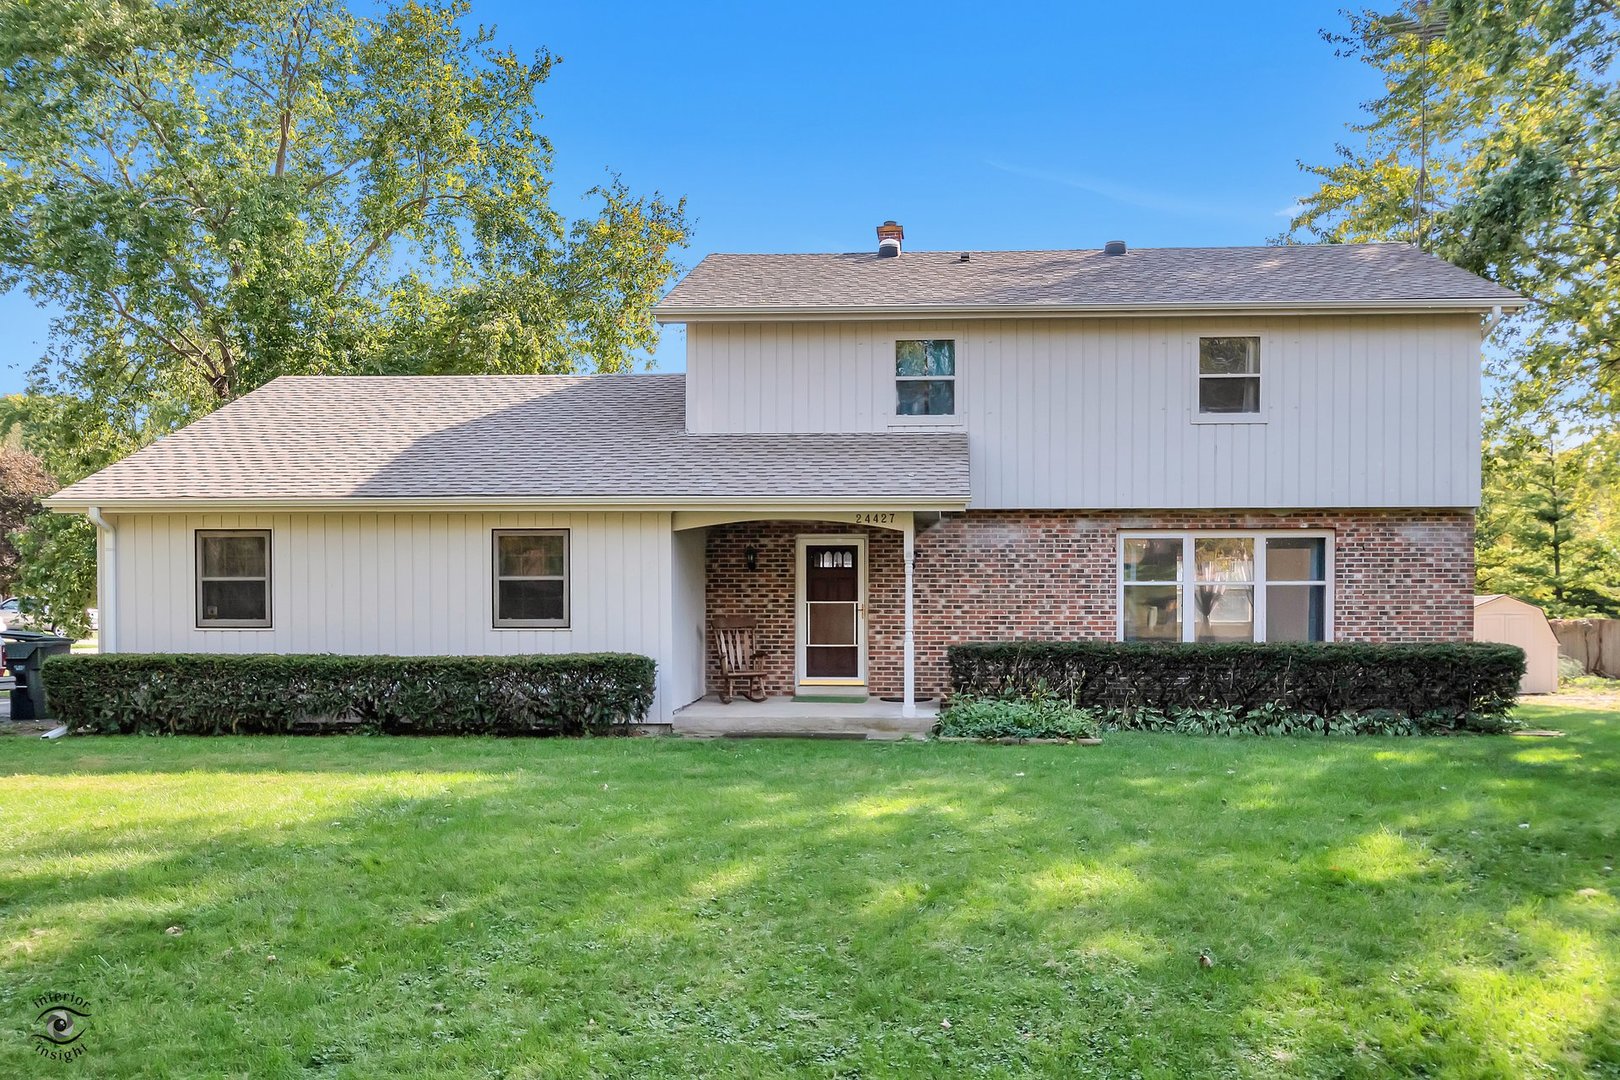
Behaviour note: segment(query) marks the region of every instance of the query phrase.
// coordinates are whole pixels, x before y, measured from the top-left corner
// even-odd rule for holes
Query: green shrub
[[[567,735],[598,733],[644,719],[654,696],[655,662],[640,655],[604,653],[509,657],[413,657],[255,654],[227,655],[112,654],[51,657],[43,668],[51,715],[65,724],[111,733],[240,734],[320,730],[320,721],[339,721],[370,732],[437,734]]]
[[[1102,729],[1098,717],[1092,710],[1078,708],[1050,695],[1037,694],[1026,700],[994,699],[955,697],[941,713],[932,732],[938,736],[989,739],[1011,738],[1030,739],[1076,739],[1097,737]]]
[[[1227,715],[1246,730],[1285,726],[1283,716],[1320,718],[1324,730],[1411,728],[1416,731],[1462,730],[1501,731],[1514,726],[1508,718],[1524,668],[1524,653],[1515,646],[1487,643],[1428,644],[1286,643],[1167,644],[1082,641],[959,644],[947,650],[953,695],[997,699],[1026,699],[1036,692],[1049,693],[1075,706],[1103,711],[1111,723],[1134,727],[1168,723],[1221,728]]]

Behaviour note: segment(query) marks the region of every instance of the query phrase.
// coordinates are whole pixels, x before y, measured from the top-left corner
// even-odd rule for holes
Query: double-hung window
[[[1122,627],[1124,640],[1182,641],[1182,603],[1185,545],[1182,537],[1128,537],[1123,541],[1122,576]]]
[[[896,415],[903,416],[947,417],[956,415],[956,360],[955,341],[950,339],[911,339],[895,341]]]
[[[495,530],[493,534],[494,591],[493,596],[494,626],[498,628],[560,628],[569,626],[569,534],[567,530]]]
[[[1120,540],[1119,629],[1122,640],[1189,642],[1258,641],[1325,641],[1329,632],[1331,538],[1325,533],[1272,532],[1264,533],[1124,533]]]
[[[1260,338],[1250,336],[1222,336],[1198,338],[1198,413],[1201,418],[1253,419],[1261,416]]]
[[[271,627],[270,582],[270,532],[266,530],[198,530],[196,534],[196,624],[199,628],[260,629]]]

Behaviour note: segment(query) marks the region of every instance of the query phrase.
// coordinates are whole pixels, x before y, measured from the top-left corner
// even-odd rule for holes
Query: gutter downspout
[[[1505,316],[1502,305],[1497,305],[1492,308],[1491,315],[1485,324],[1483,336],[1488,339]]]
[[[98,622],[99,652],[110,653],[116,651],[117,550],[116,531],[110,522],[103,516],[99,507],[92,505],[87,508],[86,515],[104,540],[104,558],[98,558]]]

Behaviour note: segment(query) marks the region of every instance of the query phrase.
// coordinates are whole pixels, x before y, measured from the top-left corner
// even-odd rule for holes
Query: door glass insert
[[[860,677],[860,633],[858,548],[847,545],[806,547],[805,598],[805,673],[807,678],[831,678],[852,679]]]

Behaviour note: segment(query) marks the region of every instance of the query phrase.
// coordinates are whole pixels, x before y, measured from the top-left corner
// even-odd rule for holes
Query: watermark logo
[[[87,1049],[81,1040],[87,1031],[90,1014],[90,1003],[79,995],[53,992],[34,997],[32,1004],[38,1012],[33,1033],[36,1053],[51,1060],[70,1061],[82,1055]]]

